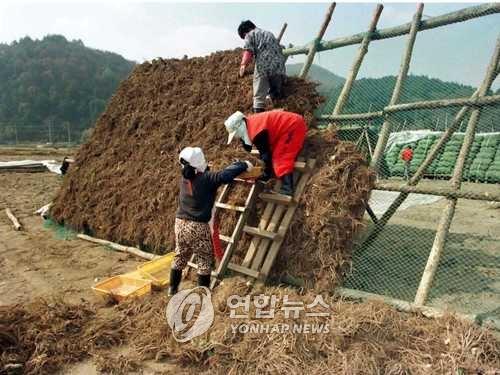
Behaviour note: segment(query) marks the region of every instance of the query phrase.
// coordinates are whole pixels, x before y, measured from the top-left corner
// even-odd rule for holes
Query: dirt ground
[[[58,237],[57,233],[49,228],[41,217],[35,214],[36,210],[51,201],[62,180],[59,175],[48,173],[16,173],[2,174],[0,178],[0,204],[2,208],[10,207],[23,226],[23,231],[16,232],[5,214],[0,215],[0,261],[4,277],[0,284],[0,304],[20,303],[28,301],[36,297],[63,293],[70,301],[82,298],[91,299],[93,295],[89,286],[99,279],[133,269],[139,262],[131,256],[108,250],[101,246],[92,244],[78,239],[62,240]]]
[[[0,284],[0,307],[16,303],[24,304],[33,301],[36,297],[63,296],[66,301],[76,303],[84,301],[100,304],[90,287],[97,281],[110,276],[134,270],[141,261],[131,256],[80,240],[47,225],[34,211],[52,200],[62,182],[62,178],[52,173],[12,173],[0,175],[0,269],[3,275]],[[480,202],[464,201],[459,205],[455,222],[451,231],[458,233],[475,233],[482,238],[481,243],[472,238],[466,237],[463,241],[473,241],[473,247],[483,244],[491,253],[498,252],[498,244],[500,240],[500,232],[494,229],[500,221],[500,210],[491,209],[486,203]],[[428,206],[413,207],[398,214],[394,224],[405,226],[416,226],[424,230],[435,228],[440,210],[444,205],[442,200],[431,206],[433,214],[429,216]],[[143,373],[186,373],[183,369],[167,361],[162,363],[151,361],[141,362]],[[65,368],[60,372],[67,374],[98,374],[97,365],[91,358]],[[35,157],[61,160],[66,153],[32,155],[4,152],[0,150],[0,160],[20,160]],[[10,207],[23,225],[23,231],[15,232],[3,211],[4,207]],[[111,350],[108,354],[115,357],[127,354],[127,345]],[[102,311],[110,308],[102,304]],[[389,281],[392,276],[386,275]]]
[[[100,305],[104,311],[109,308],[91,291],[91,286],[101,279],[133,270],[144,261],[130,255],[114,251],[102,246],[83,241],[67,233],[60,233],[34,212],[52,200],[62,182],[62,177],[53,173],[0,173],[0,269],[2,276],[0,283],[0,306],[29,303],[38,298],[63,297],[66,302],[75,303],[86,301]],[[0,148],[0,161],[29,159],[33,160],[52,159],[61,161],[69,150],[34,153]],[[96,366],[91,359],[66,367],[62,372],[66,374],[98,374]],[[167,363],[146,362],[142,364],[145,373],[168,372],[176,367]],[[14,231],[11,223],[3,211],[6,207],[10,208],[23,226],[23,231]],[[112,351],[109,355],[123,355],[127,350],[126,346]]]

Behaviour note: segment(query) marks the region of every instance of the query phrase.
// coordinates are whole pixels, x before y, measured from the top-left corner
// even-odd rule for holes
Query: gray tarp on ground
[[[17,161],[0,162],[0,168],[3,167],[30,166],[28,165],[37,164],[43,164],[49,171],[54,173],[61,174],[60,169],[61,165],[62,164],[54,160],[19,160]]]

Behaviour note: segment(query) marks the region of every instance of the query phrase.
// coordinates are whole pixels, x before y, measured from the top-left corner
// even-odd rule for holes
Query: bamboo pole
[[[322,115],[318,117],[319,120],[336,121],[334,122],[349,121],[370,120],[379,118],[384,116],[384,111],[374,111],[376,112],[371,112],[351,114]]]
[[[436,144],[431,149],[422,163],[417,169],[417,170],[406,184],[406,186],[413,186],[417,184],[424,175],[425,171],[432,162],[438,155],[441,149],[444,145],[451,137],[467,113],[469,108],[467,106],[462,108],[456,116],[451,126],[443,134]],[[383,228],[408,196],[410,192],[401,192],[391,204],[381,217],[364,241],[362,246],[365,246],[374,241]],[[472,95],[477,97],[477,91]]]
[[[287,23],[285,22],[282,27],[278,36],[277,39],[278,44],[280,43],[285,31],[287,27]]]
[[[426,301],[435,276],[446,241],[454,214],[457,201],[457,198],[449,198],[446,206],[441,217],[434,242],[415,297],[415,304],[419,306],[423,305]],[[481,112],[481,108],[475,108],[472,112],[468,123],[462,146],[460,150],[450,183],[451,187],[456,190],[460,189],[464,165],[474,139],[476,128]],[[500,59],[500,37],[499,37],[490,63],[484,80],[480,86],[478,96],[482,97],[488,92],[496,76],[496,71],[497,65]]]
[[[312,64],[317,50],[317,46],[321,41],[331,20],[332,15],[336,5],[334,1],[329,7],[325,15],[325,18],[316,38],[313,41],[310,47],[308,52],[306,61],[303,66],[299,75],[299,77],[305,79]]]
[[[356,78],[364,58],[368,51],[368,47],[378,22],[383,9],[383,5],[378,4],[375,9],[367,31],[358,50],[358,53],[354,61],[350,71],[340,94],[333,112],[333,115],[337,115],[341,113],[349,97],[354,82]]]
[[[451,188],[437,188],[402,185],[396,185],[385,182],[377,182],[374,188],[375,190],[390,191],[401,192],[409,194],[423,194],[441,196],[451,198],[459,198],[483,201],[500,202],[500,194],[496,193],[482,192],[478,192],[463,190],[458,190]]]
[[[433,17],[422,21],[419,30],[423,31],[432,29],[489,15],[500,13],[500,3],[490,3],[466,8],[439,16]],[[356,34],[319,43],[317,50],[319,52],[327,50],[331,50],[351,45],[360,44],[366,35],[366,32]],[[411,28],[411,22],[396,26],[379,30],[372,36],[372,40],[381,40],[401,36],[409,33]],[[303,54],[307,54],[309,50],[309,45],[304,45],[290,48],[285,50],[284,54],[288,56]]]
[[[395,105],[399,100],[404,82],[408,74],[412,55],[417,33],[420,26],[424,5],[421,3],[417,5],[417,10],[413,18],[405,50],[401,60],[400,69],[392,95],[390,100],[389,105]],[[386,117],[381,129],[371,162],[371,165],[375,170],[378,174],[380,164],[392,127],[392,123],[390,115]]]
[[[437,156],[444,145],[451,137],[452,135],[464,118],[469,108],[467,105],[459,111],[450,127],[445,131],[437,143],[433,147],[415,173],[408,182],[407,185],[412,186],[416,185],[423,176],[425,171],[427,168]],[[410,194],[406,192],[401,192],[391,204],[384,214],[380,218],[363,243],[363,245],[367,245],[375,239],[392,216],[407,197]],[[470,100],[475,101],[478,97],[479,89],[471,96]],[[500,67],[499,63],[496,68],[497,72]]]
[[[11,208],[7,208],[6,207],[5,212],[7,216],[10,220],[12,222],[13,226],[16,231],[20,231],[22,229],[22,225],[20,224],[18,220],[15,216],[10,209]]]
[[[105,240],[99,239],[83,234],[77,234],[77,237],[83,240],[95,243],[102,245],[111,247],[113,249],[118,251],[128,253],[140,257],[144,259],[151,260],[158,258],[159,256],[149,253],[140,250],[134,247],[125,246],[112,242]]]
[[[453,134],[460,126],[470,107],[466,105],[458,112],[449,128],[444,132],[439,140],[431,149],[422,163],[407,183],[407,186],[414,186],[423,178],[425,171],[438,155],[443,146],[446,144]],[[367,235],[361,247],[365,247],[375,240],[383,228],[408,196],[409,192],[401,192],[391,204],[384,214],[380,218],[368,235]],[[494,70],[493,81],[500,72],[500,61]],[[478,88],[470,98],[472,101],[477,100],[480,88]]]
[[[446,130],[438,141],[431,149],[422,163],[407,183],[406,186],[414,186],[423,178],[425,171],[438,155],[441,150],[461,124],[469,109],[469,106],[464,106],[457,114],[449,128]],[[368,244],[375,239],[399,207],[405,200],[409,194],[408,192],[401,192],[391,204],[384,214],[380,217],[378,222],[367,237],[363,244],[363,246]],[[496,69],[495,76],[499,74],[500,70],[500,64],[498,64]],[[472,100],[477,97],[479,92],[478,88],[475,93],[471,97]]]
[[[453,107],[470,106],[485,106],[494,105],[500,103],[500,95],[489,95],[491,96],[452,99],[434,100],[401,104],[391,105],[384,108],[384,113],[391,113],[412,110],[416,110],[429,109]]]
[[[328,115],[323,115],[318,118],[321,120],[340,121],[369,120],[382,117],[387,114],[392,113],[403,112],[415,110],[430,109],[467,106],[481,107],[493,105],[500,103],[500,95],[492,95],[479,98],[477,97],[451,99],[422,101],[409,103],[390,105],[387,106],[380,111],[352,114]]]

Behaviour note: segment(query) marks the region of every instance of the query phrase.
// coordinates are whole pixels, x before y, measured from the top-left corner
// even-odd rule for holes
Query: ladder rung
[[[294,199],[290,196],[276,193],[261,193],[258,197],[267,202],[288,205],[292,203]]]
[[[278,235],[279,234],[275,233],[261,229],[257,228],[258,227],[245,226],[243,230],[247,233],[251,235],[258,236],[260,237],[269,239],[274,241]]]
[[[306,170],[307,168],[307,166],[305,162],[295,162],[294,166],[294,170],[295,169],[302,172]]]
[[[236,178],[233,180],[235,181],[248,184],[251,185],[255,184],[255,180],[250,179],[246,179]]]
[[[225,209],[237,211],[244,212],[246,208],[242,206],[237,206],[224,203],[218,202],[216,202],[216,207]]]
[[[231,237],[219,234],[219,239],[225,242],[229,243],[233,243],[233,241]]]
[[[190,261],[189,260],[187,264],[190,268],[191,267],[197,270],[198,269],[198,265]],[[212,277],[217,277],[218,274],[214,271],[212,271],[211,274]]]
[[[301,171],[305,171],[307,168],[306,162],[304,162],[298,161],[300,162],[295,162],[294,167],[297,170]],[[251,154],[256,155],[260,155],[259,151],[256,149],[252,149]]]
[[[232,270],[246,275],[257,279],[259,276],[260,275],[259,272],[246,267],[242,266],[229,262],[228,264],[228,268]]]

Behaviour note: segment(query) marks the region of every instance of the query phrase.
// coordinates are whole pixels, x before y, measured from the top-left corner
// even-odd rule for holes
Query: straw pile
[[[276,263],[274,274],[286,274],[303,279],[307,287],[330,291],[341,283],[343,277],[350,269],[354,237],[364,225],[362,220],[365,210],[365,203],[368,199],[376,177],[353,143],[337,141],[334,133],[327,134],[310,134],[307,147],[317,151],[319,166],[301,200],[301,205]]]
[[[96,351],[123,344],[128,326],[124,317],[117,315],[97,316],[96,307],[85,303],[75,305],[66,303],[61,300],[38,300],[27,305],[0,306],[0,373],[7,373],[11,370],[18,373],[37,374],[53,373],[65,364],[82,361]]]
[[[439,319],[428,319],[418,315],[401,313],[381,303],[367,303],[359,304],[329,297],[323,297],[330,308],[330,315],[325,317],[313,317],[285,318],[281,309],[284,295],[288,295],[289,301],[303,301],[306,305],[313,301],[317,294],[310,292],[300,295],[294,290],[282,288],[264,288],[250,292],[252,297],[261,294],[278,296],[275,317],[270,319],[255,319],[255,305],[250,304],[250,319],[239,319],[229,318],[228,297],[232,295],[247,295],[244,281],[232,280],[216,290],[212,297],[216,316],[212,327],[205,335],[183,345],[175,341],[165,320],[162,307],[167,303],[166,298],[152,299],[146,303],[134,307],[139,315],[145,317],[137,327],[142,333],[132,337],[131,342],[142,359],[169,359],[185,366],[191,371],[204,371],[217,374],[305,374],[368,374],[381,373],[394,374],[465,373],[493,373],[500,368],[500,342],[488,331],[450,316]],[[232,327],[247,324],[282,325],[291,323],[329,326],[329,332],[321,334],[299,334],[290,332],[244,333]],[[130,306],[126,311],[130,315]]]
[[[50,212],[58,222],[94,236],[160,253],[172,250],[174,241],[173,226],[177,204],[179,172],[178,153],[185,146],[201,146],[216,170],[236,159],[253,159],[237,145],[225,146],[227,136],[223,124],[225,118],[237,109],[247,113],[252,108],[252,77],[241,79],[236,76],[241,51],[216,52],[208,57],[177,60],[158,60],[138,66],[121,85],[98,121],[90,141],[81,147],[76,157],[76,162],[67,176]],[[310,129],[304,154],[318,159],[315,175],[306,190],[292,228],[282,252],[281,262],[273,272],[277,275],[287,273],[305,277],[314,283],[322,279],[322,288],[336,285],[349,265],[352,238],[359,226],[365,202],[373,185],[373,175],[360,155],[351,144],[336,140],[333,133],[324,136]],[[303,114],[311,127],[314,111],[323,99],[315,92],[315,84],[291,77],[285,88],[286,98],[274,106]],[[228,214],[221,219],[222,233],[230,235],[236,216]],[[238,186],[229,197],[235,201],[244,201],[245,194]]]
[[[255,319],[255,305],[250,304],[250,319],[229,319],[228,297],[235,294],[244,296],[247,292],[244,280],[233,279],[215,291],[212,297],[215,313],[214,323],[207,333],[184,344],[176,342],[165,319],[166,296],[158,294],[140,301],[98,310],[93,306],[47,302],[3,307],[0,311],[0,372],[17,363],[25,374],[52,373],[63,365],[91,357],[101,370],[111,373],[123,373],[140,369],[141,361],[152,359],[164,361],[179,368],[179,373],[250,374],[331,374],[372,374],[376,373],[399,374],[459,373],[464,374],[493,374],[500,369],[500,343],[489,331],[449,316],[439,319],[427,319],[415,314],[400,313],[383,304],[373,303],[358,304],[324,296],[324,300],[330,307],[330,316],[285,318],[281,310],[283,297],[287,294],[290,301],[302,301],[307,304],[314,300],[315,294],[310,292],[300,295],[295,291],[283,288],[265,288],[253,291],[252,296],[260,294],[277,296],[276,315],[270,319]],[[328,325],[328,332],[303,334],[290,332],[244,333],[238,327],[253,323],[266,325],[303,324]],[[126,344],[127,356],[113,358],[104,350]]]

